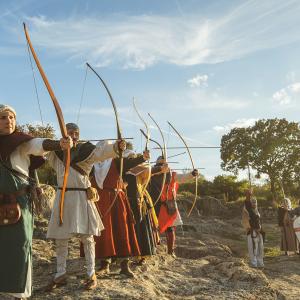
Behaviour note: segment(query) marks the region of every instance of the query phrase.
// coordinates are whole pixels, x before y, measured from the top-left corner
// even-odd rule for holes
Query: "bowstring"
[[[44,123],[42,115],[42,111],[41,108],[39,95],[38,93],[36,79],[33,65],[32,60],[30,53],[29,46],[27,42],[27,49],[30,63],[33,77],[34,87],[37,100],[38,104],[39,112],[41,120],[42,125],[44,128]]]
[[[167,142],[167,149],[169,145],[170,135],[170,126],[168,123],[168,129]],[[167,158],[166,157],[166,159],[167,159]]]
[[[87,75],[88,67],[86,64],[86,69],[84,78],[82,90],[80,102],[79,108],[77,116],[77,120],[76,124],[79,125],[79,120],[82,106],[84,94],[86,83]]]

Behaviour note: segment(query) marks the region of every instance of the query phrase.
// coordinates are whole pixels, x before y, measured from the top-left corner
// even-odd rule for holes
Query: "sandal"
[[[67,284],[67,278],[66,274],[64,274],[56,278],[53,278],[51,282],[45,287],[44,291],[46,292],[50,292],[55,289],[65,285]]]
[[[92,290],[96,288],[97,286],[97,278],[95,272],[85,283],[85,289],[88,290]]]

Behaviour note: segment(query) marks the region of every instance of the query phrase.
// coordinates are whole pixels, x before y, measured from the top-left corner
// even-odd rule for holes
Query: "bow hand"
[[[150,159],[150,151],[149,150],[145,150],[143,153],[143,157],[144,161],[149,161]]]
[[[68,136],[69,137],[63,138],[61,138],[60,141],[60,146],[62,150],[67,150],[73,147],[73,142],[72,138]]]
[[[126,141],[122,139],[118,139],[120,140],[117,140],[115,144],[115,148],[117,149],[117,152],[121,153],[126,150]]]

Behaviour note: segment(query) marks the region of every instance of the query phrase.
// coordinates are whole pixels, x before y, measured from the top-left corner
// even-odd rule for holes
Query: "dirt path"
[[[43,293],[43,287],[49,282],[55,271],[54,243],[44,240],[47,222],[43,221],[38,224],[39,228],[35,233],[33,248],[34,274],[34,293],[32,298],[41,300],[50,299],[59,300],[84,299],[158,299],[162,300],[167,299],[261,299],[300,299],[300,257],[296,255],[289,257],[281,256],[277,247],[279,243],[279,232],[275,224],[270,223],[264,224],[267,232],[265,270],[248,268],[245,236],[241,228],[239,218],[227,220],[209,217],[196,217],[185,221],[185,226],[177,231],[177,258],[175,259],[165,254],[166,250],[164,245],[160,246],[157,255],[149,258],[146,265],[141,266],[133,265],[135,279],[127,279],[120,275],[118,264],[112,266],[111,275],[99,277],[99,286],[94,292],[87,292],[82,288],[85,278],[84,260],[79,257],[79,244],[77,239],[72,239],[69,245],[68,273],[69,277],[67,286],[59,288],[50,293]]]

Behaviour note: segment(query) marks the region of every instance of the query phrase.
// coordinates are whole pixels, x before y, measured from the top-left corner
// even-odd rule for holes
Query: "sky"
[[[32,69],[22,24],[26,23],[32,42],[62,109],[65,121],[78,123],[81,129],[81,139],[115,138],[117,134],[115,120],[110,101],[103,87],[91,71],[86,71],[85,63],[89,62],[105,80],[115,100],[120,117],[120,123],[124,137],[133,137],[134,147],[137,151],[142,151],[145,142],[138,130],[144,126],[133,109],[132,101],[134,97],[140,112],[149,125],[151,137],[162,143],[159,133],[147,115],[148,111],[162,128],[168,146],[184,146],[166,122],[170,121],[184,137],[189,146],[219,146],[222,136],[235,127],[252,126],[256,120],[263,118],[285,118],[291,121],[298,121],[300,110],[300,1],[296,0],[211,0],[97,0],[78,1],[72,0],[0,0],[0,103],[11,105],[17,109],[17,123],[52,124],[60,137],[58,123],[51,100],[34,64]],[[218,149],[190,149],[196,167],[205,169],[200,171],[208,180],[226,172],[220,169],[220,153]],[[172,159],[174,168],[191,168],[191,161],[186,154]],[[168,150],[169,155],[176,154],[184,150]],[[153,160],[159,155],[159,151],[152,150]],[[42,114],[40,115],[37,94]],[[36,94],[33,75],[36,80]]]

